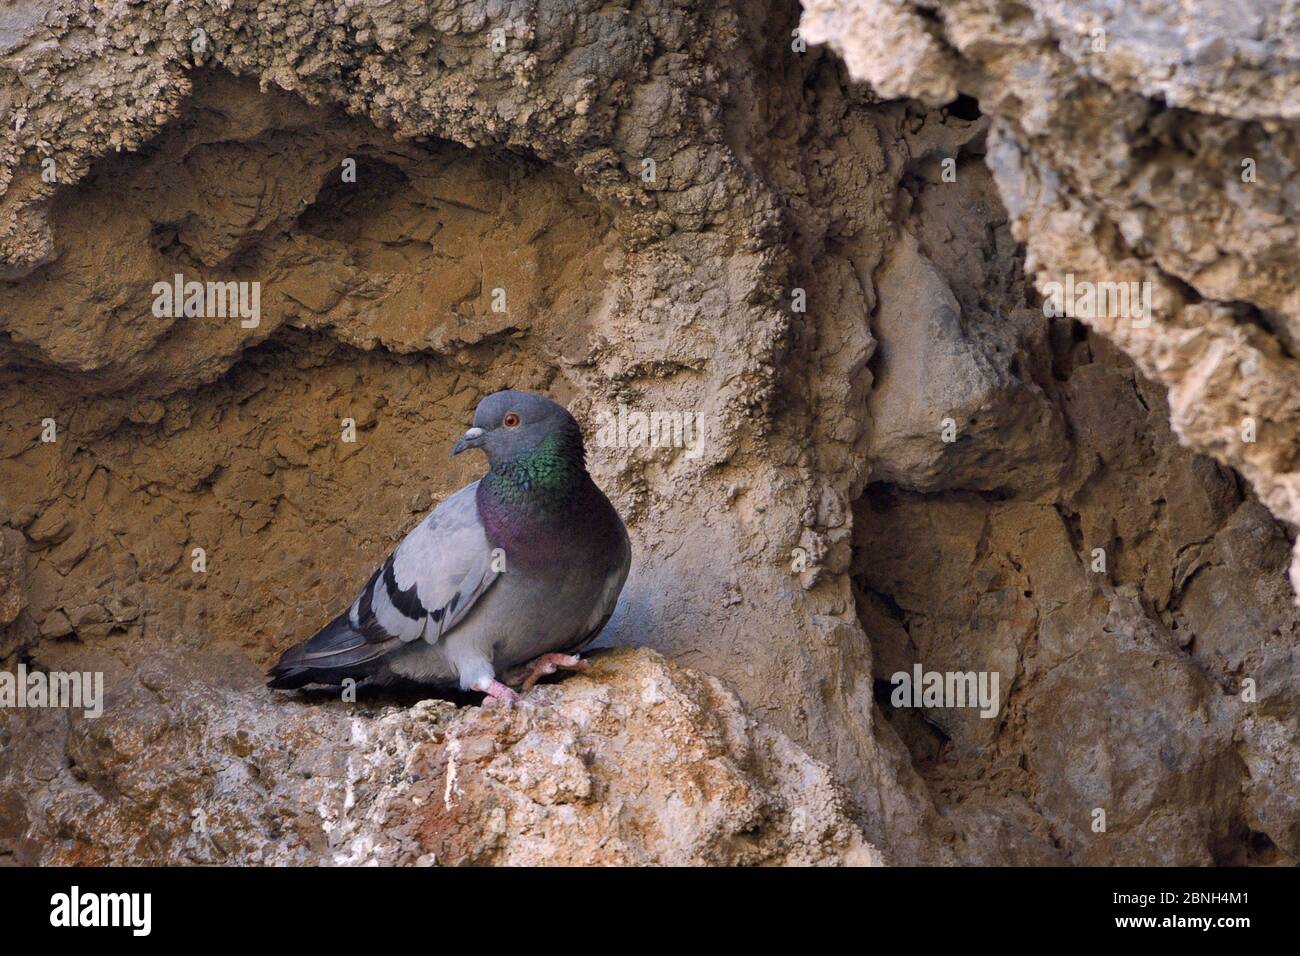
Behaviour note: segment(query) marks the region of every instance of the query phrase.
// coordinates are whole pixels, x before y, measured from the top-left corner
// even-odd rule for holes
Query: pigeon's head
[[[456,455],[469,448],[483,448],[491,465],[496,466],[529,456],[545,447],[576,455],[580,462],[583,457],[581,431],[575,420],[564,407],[539,394],[505,389],[489,395],[480,401],[475,413],[473,425],[453,446],[452,454]]]

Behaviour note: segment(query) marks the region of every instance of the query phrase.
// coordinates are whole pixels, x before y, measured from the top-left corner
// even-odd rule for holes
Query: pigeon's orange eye
[[[515,413],[511,412],[511,413],[506,414],[502,420],[503,425],[508,428],[516,428],[520,423],[520,417]]]

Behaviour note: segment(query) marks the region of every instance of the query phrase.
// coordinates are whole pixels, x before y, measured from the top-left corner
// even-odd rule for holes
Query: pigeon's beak
[[[482,446],[485,433],[484,429],[477,427],[471,427],[464,434],[454,445],[452,449],[452,456],[457,455],[463,451],[472,448],[477,448]]]

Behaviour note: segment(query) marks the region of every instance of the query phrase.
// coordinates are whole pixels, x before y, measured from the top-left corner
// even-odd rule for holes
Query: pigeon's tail
[[[268,674],[268,687],[276,689],[294,689],[310,684],[338,685],[349,678],[359,681],[375,675],[381,665],[381,659],[397,640],[371,641],[351,626],[347,611],[337,617],[312,637],[288,649]]]

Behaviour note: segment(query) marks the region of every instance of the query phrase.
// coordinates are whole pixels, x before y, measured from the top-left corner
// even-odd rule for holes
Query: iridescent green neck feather
[[[491,547],[504,549],[511,566],[529,569],[538,574],[568,574],[575,555],[589,553],[614,554],[624,533],[617,514],[587,473],[582,438],[576,423],[571,422],[568,428],[560,428],[530,448],[517,451],[512,457],[492,462],[490,472],[479,481],[477,500],[480,519]]]
[[[494,463],[481,483],[494,501],[511,510],[534,512],[552,511],[570,502],[583,487],[587,478],[581,434],[576,429],[550,433],[534,448],[520,453],[507,461]]]

